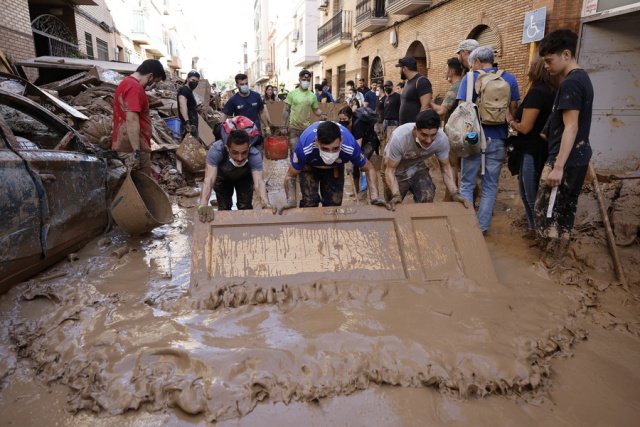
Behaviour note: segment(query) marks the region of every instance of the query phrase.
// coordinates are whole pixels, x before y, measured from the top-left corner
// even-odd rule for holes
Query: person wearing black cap
[[[198,137],[198,121],[197,104],[193,92],[198,85],[201,76],[196,70],[192,70],[187,74],[187,78],[184,85],[178,89],[177,95],[179,116],[181,124],[181,136],[184,137],[188,131],[195,137]]]
[[[449,161],[449,141],[445,133],[440,128],[440,117],[434,110],[427,110],[419,113],[415,123],[409,123],[399,126],[394,132],[385,149],[384,157],[385,167],[385,196],[389,203],[390,208],[394,210],[396,204],[401,203],[404,198],[409,191],[413,194],[415,203],[432,203],[435,195],[435,185],[432,181],[426,161],[430,156],[435,155],[438,160],[445,185],[451,194],[454,201],[461,203],[467,208],[467,200],[461,196],[458,190]]]
[[[327,115],[322,110],[318,108],[318,100],[314,92],[310,90],[311,82],[311,74],[308,70],[304,69],[299,74],[299,81],[300,85],[289,93],[285,101],[285,107],[283,111],[283,123],[282,132],[288,135],[291,152],[294,150],[300,135],[310,126],[310,116],[311,112],[325,120]]]
[[[430,80],[417,71],[417,63],[414,57],[406,56],[398,61],[400,62],[395,66],[401,68],[401,80],[407,80],[401,94],[401,103],[399,117],[400,124],[411,123],[415,122],[418,113],[431,108],[430,106],[432,95],[432,88]]]
[[[389,140],[394,129],[396,129],[399,124],[399,115],[401,100],[401,95],[394,91],[394,87],[393,82],[388,80],[383,85],[385,95],[379,101],[377,110],[379,115],[383,121],[383,133],[384,137],[381,142],[381,151],[384,151],[386,144]]]

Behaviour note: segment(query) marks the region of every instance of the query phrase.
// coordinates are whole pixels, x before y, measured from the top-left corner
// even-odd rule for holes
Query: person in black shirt
[[[178,89],[177,96],[179,116],[181,124],[181,136],[184,137],[189,129],[192,136],[198,137],[198,121],[197,104],[193,92],[198,85],[200,78],[200,74],[195,70],[191,70],[188,74],[184,85]]]
[[[331,102],[329,95],[323,90],[323,86],[320,84],[315,84],[314,89],[315,89],[315,93],[319,103],[327,103]]]
[[[399,116],[401,101],[401,95],[394,91],[393,82],[389,81],[386,81],[383,86],[385,95],[380,100],[378,104],[377,111],[383,122],[383,133],[384,137],[381,142],[381,150],[383,153],[387,142],[390,140],[391,134],[395,128],[399,125]]]
[[[536,54],[532,59],[528,74],[529,90],[524,100],[518,108],[515,115],[515,120],[509,124],[518,134],[507,139],[507,144],[512,145],[513,149],[509,156],[509,168],[513,175],[518,174],[520,196],[524,205],[528,226],[528,232],[524,237],[534,239],[536,235],[534,221],[534,207],[541,173],[548,156],[548,150],[547,143],[540,135],[546,121],[551,112],[553,101],[559,85],[559,76],[552,76],[544,67],[544,60]]]
[[[401,68],[401,80],[408,79],[401,93],[401,103],[399,117],[400,125],[411,122],[415,122],[418,112],[430,109],[430,105],[432,96],[432,87],[428,78],[417,72],[417,63],[414,57],[406,56],[398,61],[400,62],[395,66]]]
[[[555,98],[550,119],[548,135],[548,146],[549,154],[541,176],[535,207],[535,224],[541,246],[544,263],[550,268],[559,263],[564,257],[569,247],[578,199],[592,154],[589,138],[594,91],[589,76],[578,64],[575,55],[578,36],[566,28],[554,31],[543,38],[539,46],[539,54],[544,60],[546,69],[553,75],[559,75],[564,79]],[[550,206],[551,195],[556,188],[555,202]]]

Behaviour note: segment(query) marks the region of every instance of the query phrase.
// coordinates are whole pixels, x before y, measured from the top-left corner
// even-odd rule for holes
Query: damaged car
[[[24,96],[0,90],[0,212],[0,293],[6,291],[14,284],[30,277],[80,248],[105,230],[108,224],[107,189],[107,161],[75,130],[63,120],[45,108]]]

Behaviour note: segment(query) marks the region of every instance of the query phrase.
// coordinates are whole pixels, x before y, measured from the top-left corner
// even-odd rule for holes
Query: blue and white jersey
[[[315,141],[317,134],[317,128],[321,122],[316,122],[308,127],[301,135],[291,156],[290,161],[295,170],[302,170],[307,166],[319,168],[333,168],[342,166],[348,162],[352,162],[357,167],[363,167],[366,163],[366,159],[355,139],[348,129],[337,123],[342,133],[342,141],[341,150],[338,158],[334,163],[329,165],[325,164],[320,155],[320,151]]]

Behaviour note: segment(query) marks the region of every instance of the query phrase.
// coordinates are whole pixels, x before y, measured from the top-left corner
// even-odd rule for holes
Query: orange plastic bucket
[[[288,156],[288,139],[280,137],[271,137],[266,139],[265,146],[265,150],[266,158],[272,160],[277,160],[286,159]]]

